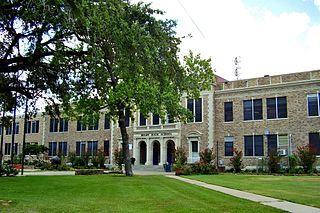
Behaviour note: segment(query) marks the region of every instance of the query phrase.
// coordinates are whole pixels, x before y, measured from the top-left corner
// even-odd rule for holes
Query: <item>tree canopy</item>
[[[192,97],[197,97],[201,90],[210,89],[213,82],[213,71],[210,64],[210,59],[204,60],[192,53],[184,57],[184,63],[179,60],[179,45],[182,41],[176,35],[175,29],[176,23],[172,20],[160,19],[156,17],[163,15],[162,11],[152,9],[150,5],[141,3],[133,4],[127,1],[117,0],[95,2],[89,1],[78,2],[76,6],[85,23],[87,30],[85,37],[88,51],[93,54],[88,55],[85,62],[76,69],[66,67],[69,74],[66,82],[63,78],[60,87],[64,88],[63,92],[59,97],[63,100],[72,100],[72,103],[63,101],[64,110],[74,117],[80,114],[93,115],[99,116],[100,110],[106,108],[106,114],[111,118],[117,119],[121,130],[123,146],[126,157],[126,174],[131,176],[130,160],[128,148],[128,137],[124,123],[125,111],[131,115],[138,110],[146,116],[150,113],[156,114],[163,118],[168,114],[176,119],[185,119],[188,114],[187,110],[180,105],[181,95],[186,94]]]
[[[60,60],[61,63],[68,63],[70,67],[74,61],[70,60],[73,56],[82,57],[85,53],[84,49],[79,45],[70,45],[74,39],[81,40],[79,33],[75,33],[75,28],[73,16],[71,8],[67,1],[57,0],[32,0],[28,1],[14,0],[4,0],[0,2],[0,68],[0,101],[1,107],[9,111],[15,106],[15,97],[18,96],[18,106],[21,105],[21,97],[27,97],[32,100],[40,96],[44,96],[50,89],[57,90],[56,84],[59,79],[65,77],[65,72],[59,64],[55,63],[51,63],[53,57],[58,56],[66,60]],[[79,30],[82,27],[78,26]]]

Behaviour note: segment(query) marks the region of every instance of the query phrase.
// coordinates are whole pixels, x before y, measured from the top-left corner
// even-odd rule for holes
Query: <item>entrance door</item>
[[[171,140],[167,142],[167,161],[170,165],[173,164],[173,163],[175,159],[175,143]]]
[[[141,141],[140,144],[140,162],[138,162],[142,165],[145,165],[146,161],[146,143],[143,141]]]
[[[160,143],[158,141],[154,141],[153,146],[153,165],[159,165],[160,159]]]

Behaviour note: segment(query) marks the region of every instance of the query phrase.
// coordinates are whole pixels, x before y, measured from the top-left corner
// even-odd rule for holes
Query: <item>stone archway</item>
[[[166,163],[167,161],[170,165],[174,163],[175,159],[175,144],[172,140],[168,140],[170,141],[167,141],[167,156]]]
[[[153,144],[153,165],[159,165],[160,161],[160,145],[159,141],[154,141]]]
[[[139,144],[140,154],[140,159],[139,161],[140,165],[145,165],[147,158],[147,146],[145,142],[143,141],[142,140]]]

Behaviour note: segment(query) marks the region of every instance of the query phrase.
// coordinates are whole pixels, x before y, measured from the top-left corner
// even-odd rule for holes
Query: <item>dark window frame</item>
[[[307,95],[307,100],[308,116],[311,117],[316,117],[320,116],[320,93],[314,93],[316,94],[311,94]],[[314,99],[315,100],[310,100],[310,99]]]
[[[267,109],[267,119],[283,119],[288,118],[287,99],[287,97],[285,96],[280,96],[282,97],[278,97],[268,98],[266,99]]]
[[[246,121],[259,120],[263,120],[263,103],[262,99],[251,99],[247,100],[243,100],[243,120]]]
[[[264,142],[263,135],[245,135],[244,138],[244,156],[247,157],[257,157],[264,156]],[[259,146],[260,145],[262,146]]]
[[[224,102],[224,122],[233,122],[233,102],[231,101],[227,102]]]

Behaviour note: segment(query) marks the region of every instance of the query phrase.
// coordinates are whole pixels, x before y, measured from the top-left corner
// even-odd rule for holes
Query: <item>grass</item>
[[[253,209],[257,212],[282,212],[273,208],[249,201],[240,199],[217,192],[175,180],[162,176],[136,176],[132,177],[100,175],[98,176],[41,176],[13,177],[9,178],[5,177],[0,178],[0,212],[108,212],[249,212]]]
[[[210,175],[188,176],[185,177],[193,179],[208,183],[227,187],[272,197],[284,200],[290,201],[320,208],[320,176],[282,176],[260,175],[244,175],[224,174],[219,175]]]

